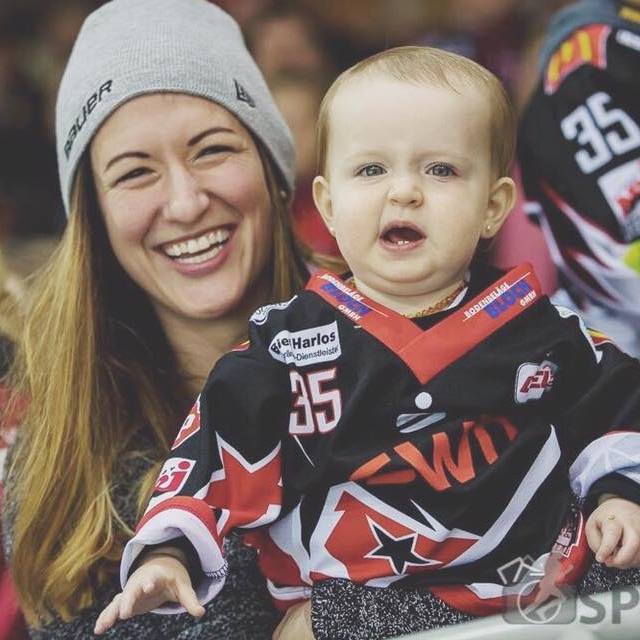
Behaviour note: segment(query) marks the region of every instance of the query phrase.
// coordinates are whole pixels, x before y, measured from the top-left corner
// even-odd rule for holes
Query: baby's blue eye
[[[368,177],[373,177],[381,175],[384,173],[384,169],[380,165],[374,164],[370,164],[365,166],[357,172],[357,175]]]
[[[454,171],[452,167],[446,164],[441,163],[432,166],[428,169],[428,173],[441,178],[450,177],[454,175]]]

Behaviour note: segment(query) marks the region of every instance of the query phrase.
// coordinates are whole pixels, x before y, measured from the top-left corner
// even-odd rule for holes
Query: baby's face
[[[458,93],[447,87],[412,84],[380,75],[353,79],[339,89],[331,106],[328,150],[325,177],[316,179],[316,200],[328,226],[333,229],[340,249],[353,272],[358,288],[375,299],[389,301],[390,296],[432,296],[463,278],[481,237],[488,237],[489,203],[493,181],[489,140],[489,100],[470,86],[462,86]]]

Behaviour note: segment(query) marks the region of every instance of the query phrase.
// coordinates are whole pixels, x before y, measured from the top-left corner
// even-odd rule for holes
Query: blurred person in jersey
[[[555,301],[579,311],[589,326],[596,326],[611,336],[622,349],[635,356],[640,355],[640,103],[637,97],[637,80],[640,69],[640,1],[582,0],[562,10],[551,21],[541,54],[539,83],[522,117],[518,149],[529,215],[540,224],[559,272],[560,288],[555,295]]]

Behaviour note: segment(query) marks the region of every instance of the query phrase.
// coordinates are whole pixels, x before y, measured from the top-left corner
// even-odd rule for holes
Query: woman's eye
[[[455,173],[453,169],[450,165],[444,164],[437,164],[430,167],[427,172],[428,173],[437,177],[444,178],[453,176]]]
[[[232,147],[225,145],[212,145],[204,148],[199,151],[196,157],[200,157],[214,155],[222,153],[228,153],[233,151]]]
[[[119,183],[127,181],[132,180],[141,176],[148,174],[150,170],[144,167],[139,167],[121,176],[116,180],[115,184],[119,184]]]
[[[357,173],[357,175],[367,177],[373,177],[381,175],[384,173],[384,169],[380,165],[374,164],[370,164],[372,165],[367,165],[361,168]]]

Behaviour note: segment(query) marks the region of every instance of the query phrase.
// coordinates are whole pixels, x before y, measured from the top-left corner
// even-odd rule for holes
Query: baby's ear
[[[314,177],[312,188],[313,197],[316,208],[318,209],[325,224],[331,235],[334,235],[332,202],[331,200],[329,184],[325,177],[321,175]]]
[[[485,227],[481,233],[481,237],[487,239],[494,237],[500,229],[514,206],[516,201],[516,186],[513,180],[509,177],[501,177],[495,181],[491,188],[486,212]]]

